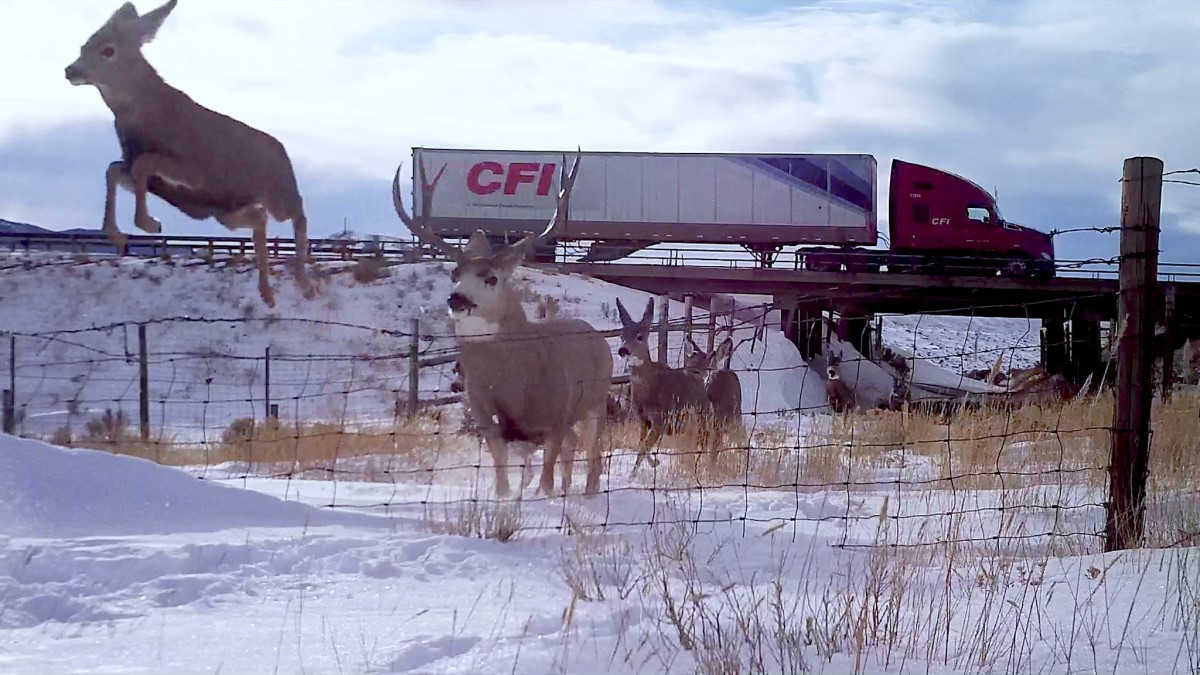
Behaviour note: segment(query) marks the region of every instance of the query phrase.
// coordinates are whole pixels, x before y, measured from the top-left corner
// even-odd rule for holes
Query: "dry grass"
[[[368,257],[359,257],[351,269],[351,276],[358,284],[369,285],[390,277],[391,271],[385,259],[381,256],[372,256]]]
[[[499,501],[485,500],[474,498],[457,500],[436,504],[426,504],[423,515],[423,522],[427,530],[432,533],[493,540],[506,542],[516,539],[524,530],[539,529],[542,523],[534,522],[525,510],[521,501]]]
[[[356,478],[366,480],[394,480],[399,476],[419,482],[433,483],[438,459],[445,453],[470,448],[474,442],[457,434],[456,427],[434,411],[409,419],[399,418],[393,424],[356,428],[340,423],[319,422],[294,425],[272,420],[257,424],[252,418],[239,418],[228,424],[219,441],[208,443],[178,443],[169,437],[156,437],[144,442],[131,430],[124,414],[110,411],[89,421],[85,433],[77,439],[65,427],[56,431],[48,440],[58,445],[96,449],[119,454],[140,457],[171,466],[213,466],[231,463],[249,475],[301,475],[312,478]]]
[[[904,470],[911,465],[935,467],[935,474],[923,478],[939,480],[930,487],[960,489],[1000,489],[1061,481],[1065,470],[1082,482],[1097,485],[1106,479],[1108,437],[1113,404],[1110,393],[1062,403],[1034,402],[1014,408],[980,407],[960,407],[946,417],[913,410],[883,411],[835,416],[815,425],[802,448],[801,472],[812,482],[852,483],[878,469]]]

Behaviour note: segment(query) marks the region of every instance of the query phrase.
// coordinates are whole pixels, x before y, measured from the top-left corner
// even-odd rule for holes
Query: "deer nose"
[[[621,346],[618,350],[618,356],[623,357],[629,357],[630,351],[625,346]]]
[[[448,305],[452,312],[466,311],[472,309],[476,306],[472,301],[463,294],[455,292],[450,295],[448,299]]]

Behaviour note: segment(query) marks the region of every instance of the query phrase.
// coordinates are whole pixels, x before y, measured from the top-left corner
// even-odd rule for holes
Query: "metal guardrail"
[[[592,265],[619,265],[626,264],[749,269],[762,267],[749,253],[733,247],[719,248],[699,246],[660,246],[634,252],[620,260],[588,263]],[[180,256],[251,256],[254,242],[248,237],[129,235],[129,254],[137,257]],[[392,260],[413,261],[423,256],[436,257],[435,252],[415,239],[367,239],[311,238],[310,257],[317,260],[349,260],[365,256],[377,256]],[[57,251],[77,253],[115,254],[115,249],[102,233],[0,233],[0,249],[27,251]],[[1101,259],[1060,259],[1055,262],[1055,274],[1061,277],[1092,279],[1116,279],[1118,272],[1116,261]],[[1159,262],[1159,278],[1164,281],[1200,280],[1200,263]],[[804,270],[805,257],[812,252],[803,248],[779,253],[771,266],[775,269]],[[269,254],[275,258],[295,256],[295,239],[277,237],[268,239]],[[555,262],[566,263],[575,262],[582,254],[582,247],[569,242],[558,246]],[[954,257],[950,264],[967,269],[973,264],[994,264],[993,260],[984,258]]]

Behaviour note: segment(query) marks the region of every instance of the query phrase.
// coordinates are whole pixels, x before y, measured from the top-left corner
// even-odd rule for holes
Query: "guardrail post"
[[[1110,490],[1107,512],[1105,551],[1115,551],[1138,546],[1144,530],[1144,503],[1148,473],[1155,329],[1154,302],[1156,292],[1163,163],[1158,158],[1137,157],[1124,160],[1120,244],[1120,294],[1118,308],[1118,356],[1114,419],[1111,435]]]

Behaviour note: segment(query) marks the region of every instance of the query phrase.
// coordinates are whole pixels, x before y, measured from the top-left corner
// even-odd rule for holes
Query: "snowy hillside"
[[[431,357],[452,353],[455,344],[445,304],[451,281],[443,263],[429,262],[395,266],[387,277],[374,281],[355,279],[354,264],[326,263],[318,266],[318,297],[306,301],[286,271],[274,281],[279,293],[277,308],[267,309],[257,296],[254,267],[154,260],[77,259],[46,254],[0,266],[0,330],[41,336],[17,338],[17,402],[23,413],[21,432],[45,437],[64,426],[72,428],[111,407],[136,415],[138,401],[137,332],[133,323],[147,322],[152,430],[182,440],[210,439],[237,417],[266,417],[266,353],[270,348],[271,396],[283,419],[326,420],[364,424],[391,421],[407,387],[409,337],[414,319],[419,325],[421,355]],[[731,364],[741,378],[746,412],[765,421],[783,412],[820,411],[826,406],[821,379],[805,367],[794,347],[772,330],[756,342],[752,325],[734,331],[739,347]],[[628,307],[644,307],[648,294],[586,278],[521,268],[517,273],[531,316],[542,310],[585,319],[601,330],[619,327],[614,301],[619,297]],[[450,395],[451,365],[421,369],[421,399]],[[675,366],[682,362],[683,334],[671,332],[668,357]],[[682,320],[683,306],[672,302],[671,319]],[[626,366],[617,358],[617,373]]]

